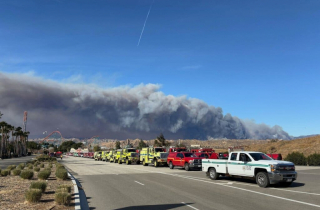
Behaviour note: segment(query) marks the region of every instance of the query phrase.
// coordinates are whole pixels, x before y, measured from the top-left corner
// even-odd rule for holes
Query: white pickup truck
[[[260,187],[267,187],[272,184],[280,183],[288,187],[293,181],[297,179],[297,173],[295,170],[295,165],[291,162],[274,160],[265,154],[260,152],[241,151],[237,152],[231,152],[229,156],[228,160],[218,159],[202,159],[202,171],[206,172],[208,177],[214,180],[218,179],[220,175],[228,176],[232,176],[255,179],[257,183]]]

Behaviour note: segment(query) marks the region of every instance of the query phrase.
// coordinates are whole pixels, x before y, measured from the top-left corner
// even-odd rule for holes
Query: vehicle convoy
[[[145,147],[147,148],[142,148],[142,150],[140,152],[140,162],[144,163],[143,164],[143,166],[147,166],[149,164],[154,164],[155,167],[157,167],[161,165],[166,165],[167,163],[167,158],[169,153],[166,152],[165,148],[161,147]]]
[[[99,152],[94,152],[94,159],[100,161],[98,160],[102,160],[102,151],[97,151]]]
[[[240,151],[238,152],[231,152],[227,160],[217,159],[207,159],[202,161],[202,171],[205,171],[208,177],[214,180],[218,179],[220,175],[225,176],[231,176],[255,179],[257,184],[261,187],[267,187],[271,184],[281,183],[286,186],[292,185],[290,184],[297,179],[297,173],[295,170],[295,165],[291,162],[274,160],[265,154],[260,152]]]
[[[170,169],[172,169],[177,166],[180,167],[184,167],[185,170],[188,171],[191,169],[201,169],[202,165],[202,158],[197,157],[194,153],[188,152],[171,152],[168,157],[167,160],[167,164],[169,165]]]
[[[102,161],[106,161],[108,153],[110,152],[108,151],[102,151],[101,155]]]
[[[116,151],[112,150],[108,153],[106,161],[113,162],[114,162],[114,160],[116,156]]]
[[[128,165],[132,163],[135,163],[139,164],[140,162],[139,158],[138,153],[137,153],[135,148],[125,148],[124,150],[123,148],[120,154],[120,158],[119,156],[118,162],[119,164],[124,163],[126,163]]]

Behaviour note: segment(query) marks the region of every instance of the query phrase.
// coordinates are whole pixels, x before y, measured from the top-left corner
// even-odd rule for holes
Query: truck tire
[[[144,162],[146,161],[144,159],[143,162],[143,166],[148,166],[148,164]]]
[[[265,188],[269,186],[270,184],[269,178],[267,173],[265,172],[258,172],[256,175],[256,183],[261,187]]]
[[[188,163],[185,163],[184,168],[186,171],[190,171],[190,167]]]
[[[137,161],[136,164],[139,165],[140,163],[140,161]]]
[[[154,166],[157,167],[159,166],[159,162],[158,164],[157,160],[154,160]]]
[[[173,165],[171,161],[169,164],[169,168],[172,169],[175,167]]]
[[[217,180],[219,178],[219,174],[217,173],[215,168],[210,168],[209,171],[209,178],[213,180]]]
[[[120,158],[118,161],[118,164],[122,164],[122,162]]]
[[[130,162],[127,158],[126,160],[126,165],[129,165],[130,163]]]

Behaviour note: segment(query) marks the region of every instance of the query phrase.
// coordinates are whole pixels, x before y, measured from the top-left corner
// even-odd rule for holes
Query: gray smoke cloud
[[[224,115],[221,108],[210,106],[201,100],[184,96],[177,97],[170,95],[166,95],[159,90],[161,86],[154,84],[139,85],[134,87],[120,87],[104,89],[91,85],[64,84],[31,76],[0,73],[0,111],[4,114],[3,119],[14,125],[22,125],[23,111],[28,111],[28,123],[27,128],[31,133],[31,137],[40,137],[44,131],[53,131],[57,129],[66,137],[86,138],[96,135],[107,138],[123,139],[128,138],[139,138],[148,139],[155,138],[161,131],[169,139],[204,139],[217,138],[240,139],[266,139],[271,138],[290,139],[289,135],[279,126],[270,127],[264,124],[257,124],[251,121],[245,121],[229,114]]]

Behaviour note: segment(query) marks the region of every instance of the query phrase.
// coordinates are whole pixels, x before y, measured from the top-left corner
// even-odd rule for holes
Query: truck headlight
[[[189,160],[189,163],[193,163],[195,161],[193,160]]]
[[[276,172],[279,168],[279,166],[277,165],[270,165],[271,171],[272,172]]]

